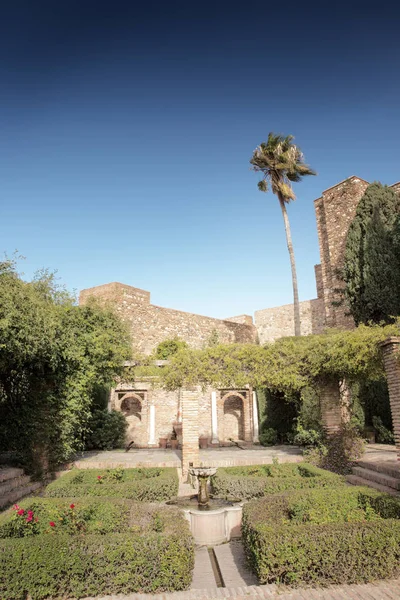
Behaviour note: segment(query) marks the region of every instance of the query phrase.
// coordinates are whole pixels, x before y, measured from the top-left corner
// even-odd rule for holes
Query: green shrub
[[[179,520],[179,531],[172,535],[153,533],[143,536],[121,533],[100,536],[91,534],[84,536],[47,536],[44,544],[42,535],[26,539],[9,539],[0,541],[0,597],[9,600],[25,600],[28,594],[36,600],[48,598],[71,597],[78,598],[120,593],[156,593],[188,589],[191,582],[191,573],[194,562],[194,552],[193,543],[186,524],[182,516]]]
[[[176,496],[178,492],[178,476],[175,468],[151,468],[143,469],[124,469],[122,479],[116,479],[116,472],[97,469],[73,470],[53,482],[46,488],[45,495],[49,497],[70,497],[93,496],[116,497],[149,502],[158,502],[170,499]]]
[[[343,478],[306,463],[298,463],[294,464],[270,465],[243,467],[219,468],[216,474],[211,480],[212,491],[217,496],[227,498],[231,497],[245,499],[253,498],[292,490],[325,487],[341,487],[346,485]]]
[[[395,442],[394,436],[393,432],[386,428],[383,423],[381,417],[374,416],[372,419],[372,423],[377,435],[377,442],[385,444],[394,444]]]
[[[353,463],[363,455],[365,447],[365,443],[359,434],[357,429],[349,425],[345,425],[337,432],[329,436],[326,442],[326,452],[322,452],[320,466],[333,472],[340,474],[346,474],[351,473]]]
[[[262,584],[270,583],[301,584],[355,583],[396,576],[400,573],[400,501],[364,488],[325,489],[311,490],[253,500],[244,506],[242,528],[243,542],[248,560]]]
[[[311,447],[316,446],[321,443],[322,435],[320,431],[312,429],[305,429],[299,421],[294,429],[293,436],[293,443],[299,446]]]
[[[18,515],[18,510],[13,508],[0,515],[0,538],[11,537],[25,537],[29,535],[38,535],[46,533],[66,533],[70,534],[79,533],[91,533],[102,534],[126,531],[130,525],[130,515],[133,503],[129,500],[115,499],[111,502],[105,499],[95,498],[69,498],[68,500],[59,498],[29,498],[16,505],[23,514]],[[51,521],[55,526],[50,526]],[[31,516],[30,521],[26,521]]]
[[[106,410],[95,410],[90,420],[89,425],[90,433],[87,438],[86,443],[86,448],[89,449],[111,450],[115,448],[122,448],[125,443],[125,435],[127,427],[127,421],[123,413],[113,410],[109,412]]]
[[[5,539],[0,539],[0,597],[9,600],[25,600],[28,594],[35,600],[47,598],[77,598],[107,594],[128,593],[154,593],[187,589],[190,584],[194,558],[194,548],[188,525],[181,512],[175,507],[135,503],[130,500],[90,498],[62,499],[56,498],[31,498],[20,502],[25,511],[32,510],[39,516],[38,524],[44,523],[43,530],[33,536],[9,539],[20,532],[12,531],[13,511],[9,510],[0,517],[0,536]],[[74,503],[74,511],[90,518],[83,519],[87,529],[80,530],[78,535],[64,526],[54,515],[63,513]],[[51,516],[56,526],[49,531],[48,525]]]
[[[274,428],[269,428],[265,430],[259,435],[259,440],[260,444],[264,446],[268,446],[277,444],[278,438],[278,433]]]

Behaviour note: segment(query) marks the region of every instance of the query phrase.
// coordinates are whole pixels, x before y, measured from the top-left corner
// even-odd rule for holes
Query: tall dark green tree
[[[398,217],[400,209],[400,197],[389,187],[376,182],[368,187],[357,208],[355,217],[349,229],[346,243],[343,276],[345,284],[345,296],[352,315],[357,325],[361,323],[370,323],[391,322],[392,318],[400,314],[400,274],[399,251],[400,245],[396,240],[396,231],[400,231],[398,223]]]
[[[304,176],[317,174],[305,162],[300,148],[293,143],[293,135],[284,136],[277,134],[269,133],[267,141],[262,143],[256,148],[250,161],[254,171],[262,173],[262,178],[257,185],[260,191],[267,192],[269,185],[273,193],[277,196],[282,213],[286,236],[287,245],[290,259],[292,278],[294,313],[294,334],[297,336],[301,335],[300,313],[296,267],[290,225],[286,207],[289,202],[295,200],[296,197],[292,188],[292,183],[301,181]]]

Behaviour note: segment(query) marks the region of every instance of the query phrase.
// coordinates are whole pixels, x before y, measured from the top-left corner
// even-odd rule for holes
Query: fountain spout
[[[215,475],[217,469],[212,467],[192,467],[189,469],[189,473],[197,478],[199,486],[198,487],[198,505],[203,508],[208,506],[209,504],[208,481],[211,476]]]

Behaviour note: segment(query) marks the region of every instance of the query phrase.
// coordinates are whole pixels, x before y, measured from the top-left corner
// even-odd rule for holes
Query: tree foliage
[[[94,390],[99,386],[110,384],[118,373],[122,372],[122,363],[130,357],[130,343],[126,327],[110,309],[100,307],[93,302],[83,306],[76,306],[73,299],[64,289],[59,287],[53,275],[43,271],[30,282],[26,282],[17,274],[15,262],[5,261],[0,266],[0,442],[3,449],[16,451],[24,464],[32,470],[50,460],[50,465],[67,459],[82,446],[88,427]]]
[[[155,350],[154,355],[155,358],[161,360],[166,360],[175,354],[180,350],[185,349],[188,347],[187,343],[177,337],[171,339],[167,339],[159,343]]]
[[[369,326],[361,325],[353,331],[332,331],[319,335],[298,337],[282,338],[264,347],[248,344],[219,345],[201,350],[188,349],[177,352],[160,372],[161,383],[168,389],[198,385],[225,388],[240,388],[249,385],[255,389],[266,388],[283,392],[287,396],[301,391],[305,388],[333,378],[340,380],[357,381],[365,379],[380,380],[384,377],[383,361],[379,343],[391,335],[398,335],[400,330],[398,323],[385,326]]]
[[[345,284],[345,296],[356,324],[372,322],[376,323],[392,321],[394,316],[400,315],[400,246],[399,225],[400,197],[390,188],[379,183],[373,183],[366,190],[358,205],[355,217],[349,229],[346,243],[343,276]]]

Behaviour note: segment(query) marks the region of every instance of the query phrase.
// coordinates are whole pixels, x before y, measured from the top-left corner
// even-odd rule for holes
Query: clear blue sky
[[[10,254],[16,249],[27,257],[21,267],[28,278],[38,267],[57,269],[62,282],[72,291],[116,280],[151,291],[152,303],[221,318],[291,302],[291,278],[281,214],[275,197],[257,192],[257,175],[249,170],[249,159],[253,150],[271,131],[294,134],[308,161],[319,173],[294,187],[298,200],[289,207],[298,271],[301,300],[316,296],[313,267],[319,260],[313,201],[324,189],[351,175],[391,184],[400,179],[399,143],[400,125],[400,63],[399,8],[389,10],[389,3],[271,4],[231,3],[149,2],[138,8],[135,2],[88,0],[16,2],[3,9],[0,31],[0,98],[1,250]]]

